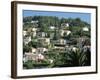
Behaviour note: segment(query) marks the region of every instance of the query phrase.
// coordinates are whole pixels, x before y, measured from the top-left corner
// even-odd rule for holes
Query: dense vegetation
[[[59,18],[55,16],[32,16],[28,17],[24,17],[23,20],[23,30],[26,31],[27,31],[27,35],[22,37],[25,38],[28,36],[31,36],[32,40],[26,45],[27,44],[23,43],[23,53],[25,56],[25,52],[31,52],[31,49],[32,47],[35,48],[41,47],[49,49],[47,50],[49,51],[42,54],[45,56],[45,59],[41,61],[37,61],[29,60],[23,64],[24,67],[28,69],[36,68],[49,67],[47,68],[56,67],[66,67],[83,66],[90,66],[91,64],[91,52],[89,47],[86,47],[87,46],[91,46],[91,40],[90,42],[91,37],[90,34],[91,30],[90,27],[91,25],[84,21],[83,21],[79,18],[74,18],[76,19],[70,18]],[[50,38],[50,44],[48,45],[44,44],[41,40],[39,43],[37,36],[33,37],[32,35],[32,31],[28,31],[29,29],[30,28],[38,28],[39,32],[43,32],[47,34],[44,38]],[[62,39],[67,40],[65,41],[69,43],[67,43],[63,45],[60,45],[61,47],[63,46],[64,48],[64,50],[62,50],[54,49],[55,46],[59,46],[56,41]],[[67,30],[71,31],[71,34],[67,35],[69,34],[64,33],[64,36],[61,36],[60,33],[61,33],[60,30]],[[90,30],[86,31],[83,31],[83,28],[86,27]],[[51,26],[57,27],[54,30],[50,29]],[[67,51],[66,49],[65,51],[65,46],[69,46],[68,49]],[[66,23],[70,24],[69,25],[69,27],[66,27]],[[50,59],[54,60],[53,61],[53,63],[50,63]],[[74,46],[76,49],[77,50],[73,50]],[[32,22],[32,21],[36,21],[37,22]],[[51,35],[52,33],[52,37]],[[84,48],[85,46],[86,48]],[[82,40],[83,39],[85,40]]]
[[[50,26],[54,26],[60,28],[61,28],[61,24],[65,25],[62,23],[69,23],[70,28],[71,27],[76,26],[82,27],[86,26],[90,26],[90,24],[88,24],[88,23],[83,21],[79,18],[75,18],[75,19],[70,18],[66,19],[67,18],[61,18],[61,19],[55,16],[56,17],[50,16],[32,16],[28,17],[24,17],[23,21],[25,24],[25,26],[30,27],[31,27],[32,24],[28,23],[29,22],[34,21],[38,21],[38,26],[39,28],[40,26],[43,30],[44,32],[46,28],[46,31]],[[34,24],[34,25],[36,28],[37,24]]]

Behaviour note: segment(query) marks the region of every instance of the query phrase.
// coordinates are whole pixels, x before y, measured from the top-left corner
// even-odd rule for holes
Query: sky
[[[60,18],[71,18],[75,19],[76,18],[80,18],[81,20],[86,22],[90,24],[91,22],[91,14],[89,13],[83,13],[69,12],[63,12],[49,11],[41,11],[27,10],[23,10],[23,17],[34,16],[56,16]]]

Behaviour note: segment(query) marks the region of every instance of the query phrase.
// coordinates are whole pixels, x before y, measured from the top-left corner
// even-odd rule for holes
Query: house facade
[[[31,41],[31,36],[26,36],[28,37],[24,37],[24,43],[27,44]]]

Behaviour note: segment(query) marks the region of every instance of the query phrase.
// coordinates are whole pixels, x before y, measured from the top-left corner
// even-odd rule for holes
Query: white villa
[[[69,27],[69,23],[66,23],[65,26],[68,27]]]
[[[83,27],[83,31],[89,31],[89,28],[87,27]]]
[[[45,37],[47,34],[48,33],[42,32],[37,32],[37,36],[40,37]]]
[[[24,38],[24,43],[27,44],[31,41],[31,36],[28,36]]]
[[[66,51],[71,50],[75,52],[79,49],[78,48],[74,46],[65,46]]]
[[[50,38],[46,38],[44,39],[45,43],[47,43],[49,46],[50,42]]]
[[[37,31],[37,28],[32,28],[32,31]]]
[[[47,59],[50,61],[51,65],[54,61],[53,59]]]
[[[27,31],[23,31],[23,36],[26,36],[27,35]]]
[[[71,34],[71,31],[69,30],[67,30],[67,33],[66,31],[67,35]]]
[[[36,55],[29,52],[25,52],[24,58],[24,62],[27,62],[29,60],[35,60],[38,59],[34,56]]]
[[[32,48],[32,53],[34,53],[35,54],[37,50],[36,48]]]
[[[65,28],[63,27],[69,27],[69,23],[63,23],[62,22],[61,27]]]
[[[25,55],[23,59],[24,62],[27,62],[29,60],[37,61],[40,60],[44,60],[46,58],[41,54],[35,54],[29,53],[25,53]]]
[[[45,58],[42,54],[38,54],[38,60],[44,60]]]
[[[70,30],[60,30],[61,37],[62,35],[63,37],[66,32],[67,35],[71,34],[71,31]]]
[[[36,33],[37,29],[38,28],[32,28],[33,37],[35,37],[37,35],[37,31]]]
[[[46,44],[49,45],[50,43],[50,38],[38,38],[38,41],[44,43],[42,44]]]
[[[31,21],[31,23],[38,23],[37,19],[36,21]]]
[[[60,46],[55,46],[55,48],[53,49],[60,50],[65,50],[65,48]]]
[[[35,54],[43,53],[48,51],[48,49],[43,47],[35,48],[32,47],[31,50],[32,48],[32,53]]]
[[[58,43],[62,44],[66,44],[66,40],[62,39],[60,39],[59,38]]]
[[[38,53],[43,53],[49,50],[46,48],[37,48],[37,53],[40,54]]]
[[[50,26],[50,29],[53,30],[55,29],[55,26]]]

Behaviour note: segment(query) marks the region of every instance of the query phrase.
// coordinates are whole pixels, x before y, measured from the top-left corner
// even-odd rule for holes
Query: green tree
[[[85,65],[88,66],[92,65],[91,64],[91,53],[89,48],[87,48],[87,49],[84,53],[86,54],[87,58]]]
[[[31,46],[27,45],[23,45],[23,53],[28,52],[32,51],[31,50]]]
[[[72,51],[74,50],[69,51],[69,53],[67,53],[67,57],[66,62],[67,62],[69,66],[85,66],[87,58],[87,56],[84,52],[84,51],[80,49],[81,50]]]
[[[24,67],[28,69],[32,69],[33,67],[33,61],[31,60],[29,60],[23,64]]]
[[[52,39],[56,40],[60,39],[61,35],[60,37],[60,31],[55,29],[54,34],[54,38]]]

